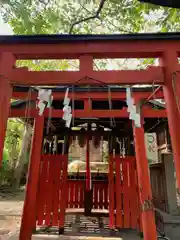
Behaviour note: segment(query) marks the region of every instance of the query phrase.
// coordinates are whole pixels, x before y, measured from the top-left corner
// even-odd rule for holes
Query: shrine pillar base
[[[42,116],[38,116],[34,121],[34,132],[31,149],[31,154],[29,166],[28,177],[26,188],[26,193],[23,211],[21,226],[19,239],[22,240],[31,240],[31,237],[34,229],[36,225],[36,211],[37,203],[36,199],[38,188],[40,165],[42,149],[43,132],[44,126],[44,117]]]
[[[4,143],[6,132],[7,122],[9,114],[10,103],[12,92],[12,88],[10,84],[10,80],[6,78],[6,74],[11,70],[15,62],[15,59],[13,55],[9,53],[0,53],[0,166],[1,168],[3,153]]]
[[[141,209],[142,215],[141,213],[144,240],[156,240],[157,238],[156,228],[155,221],[154,210],[152,204],[152,195],[150,183],[149,170],[148,165],[148,161],[146,157],[145,143],[144,136],[144,131],[143,127],[138,128],[134,126],[133,125],[134,135],[135,149],[136,157],[136,161],[138,180],[139,192]]]

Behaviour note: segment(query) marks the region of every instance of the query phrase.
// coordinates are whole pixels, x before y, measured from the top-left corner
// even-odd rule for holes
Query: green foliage
[[[1,184],[7,184],[11,185],[13,181],[13,176],[12,178],[15,169],[18,158],[19,153],[21,148],[23,131],[24,131],[24,124],[20,121],[17,119],[10,119],[8,122],[6,134],[5,144],[3,154],[3,160],[2,167],[0,170],[0,180]]]
[[[46,0],[1,0],[0,5],[1,6],[0,11],[4,21],[10,24],[15,34],[45,34],[68,33],[73,23],[85,18],[95,15],[101,1],[95,1],[50,0],[52,1]],[[79,33],[123,33],[139,32],[164,31],[178,31],[180,28],[180,24],[179,20],[180,16],[180,10],[177,9],[165,8],[154,5],[141,3],[136,0],[106,0],[102,10],[100,13],[99,18],[92,19],[88,21],[84,21],[76,25],[73,29],[72,33],[78,34]]]
[[[80,21],[78,24],[74,25],[72,32],[74,34],[101,34],[128,33],[160,31],[164,32],[180,30],[180,9],[165,8],[154,5],[142,3],[136,0],[106,0],[98,17],[87,21],[81,21],[86,18],[94,16],[99,8],[100,0],[95,0],[91,1],[87,0],[82,1],[80,0],[50,0],[0,0],[0,13],[6,23],[7,21],[12,28],[15,34],[46,34],[69,33],[72,25],[76,22]],[[42,70],[66,70],[70,68],[77,69],[77,64],[68,60],[58,61],[48,60],[44,61],[40,60],[26,61],[17,61],[17,66],[26,66],[31,70],[39,71]],[[146,66],[153,61],[146,60],[142,61],[138,67]],[[105,61],[100,63],[96,67],[104,68],[109,64]],[[127,65],[131,65],[128,61],[115,65],[124,65],[127,69]]]
[[[60,71],[69,70],[77,70],[79,66],[78,67],[78,62],[75,60],[18,60],[16,63],[17,66],[20,67],[28,67],[29,70],[38,71],[55,71],[62,70]]]
[[[3,165],[6,164],[6,163],[9,158],[9,154],[7,149],[4,149],[3,152]]]

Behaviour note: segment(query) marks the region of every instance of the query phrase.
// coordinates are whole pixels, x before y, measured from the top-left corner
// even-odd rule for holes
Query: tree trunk
[[[25,125],[25,128],[23,137],[22,142],[22,146],[18,159],[15,171],[14,178],[14,184],[13,184],[15,188],[19,188],[20,184],[20,183],[24,169],[24,167],[28,159],[27,160],[27,155],[28,153],[31,140],[32,132],[32,127],[29,125]]]

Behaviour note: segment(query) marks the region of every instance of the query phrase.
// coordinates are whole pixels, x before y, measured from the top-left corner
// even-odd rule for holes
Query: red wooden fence
[[[53,155],[55,156],[47,155],[42,155],[41,167],[39,187],[39,192],[37,198],[37,225],[56,226],[63,227],[64,225],[65,206],[66,202],[66,188],[67,182],[66,184],[67,174],[67,167],[68,159],[66,155]]]
[[[92,187],[93,185],[93,209],[108,209],[109,205],[108,182],[105,182],[96,180],[95,182],[94,180]]]
[[[84,208],[84,198],[85,184],[85,180],[68,180],[68,198],[67,205],[66,203],[67,208],[76,208],[76,209],[80,208]],[[105,182],[101,180],[96,180],[92,182],[93,200],[93,209],[108,209],[109,205],[108,192],[108,182]]]
[[[115,171],[116,179],[115,183],[116,189],[116,202],[115,206],[116,210],[116,227],[119,228],[129,228],[136,229],[140,226],[138,226],[138,222],[140,222],[140,217],[139,200],[137,184],[136,164],[135,159],[134,157],[130,157],[120,158],[120,156],[116,156],[114,160],[115,162]]]
[[[84,208],[84,195],[85,185],[85,181],[81,180],[68,180],[68,198],[67,205],[66,203],[67,208]]]
[[[64,227],[65,208],[72,209],[84,209],[84,203],[85,179],[79,178],[71,179],[67,179],[67,156],[59,155],[42,155],[39,187],[37,211],[37,226],[55,226]],[[108,183],[108,175],[102,177],[102,179],[94,178],[92,182],[92,187],[93,195],[92,193],[93,210],[109,210],[109,213],[112,218],[112,225],[114,224],[118,228],[130,228],[134,229],[138,228],[138,222],[140,214],[139,211],[139,206],[137,186],[137,180],[135,162],[135,158],[131,157],[123,158],[117,156],[113,159],[111,168],[112,168],[111,184]],[[114,200],[113,209],[111,206],[111,201]],[[111,191],[112,199],[108,196]],[[113,185],[113,192],[111,188]]]

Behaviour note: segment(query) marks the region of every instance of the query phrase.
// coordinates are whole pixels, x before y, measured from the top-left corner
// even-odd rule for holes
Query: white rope
[[[72,85],[72,125],[74,128],[75,124],[75,98],[74,85]]]
[[[109,85],[108,88],[108,99],[110,112],[112,112],[112,103],[111,90]],[[110,125],[113,129],[116,125],[114,117],[112,117],[114,118],[110,117]]]

